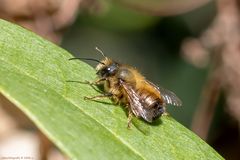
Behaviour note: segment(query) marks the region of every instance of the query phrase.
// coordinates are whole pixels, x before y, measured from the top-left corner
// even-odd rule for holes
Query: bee
[[[130,127],[132,118],[134,116],[138,118],[141,118],[147,122],[150,123],[157,119],[166,112],[166,105],[182,106],[181,100],[172,92],[166,89],[159,87],[148,80],[136,69],[134,67],[124,64],[119,63],[105,56],[103,52],[97,48],[96,49],[100,52],[104,58],[100,61],[95,59],[89,58],[71,58],[68,60],[79,59],[90,60],[98,62],[96,69],[96,74],[98,75],[98,79],[93,82],[85,82],[89,84],[96,86],[103,85],[103,94],[91,97],[86,97],[84,99],[95,100],[107,97],[112,98],[113,102],[124,105],[128,110],[128,127]]]

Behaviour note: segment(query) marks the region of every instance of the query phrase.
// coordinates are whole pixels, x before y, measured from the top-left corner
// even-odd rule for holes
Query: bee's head
[[[106,58],[102,60],[101,63],[99,63],[96,67],[97,75],[99,75],[101,77],[105,77],[114,76],[118,70],[119,68],[119,64],[106,57],[104,57]]]
[[[98,65],[96,67],[97,75],[99,75],[101,77],[105,77],[114,76],[118,70],[119,68],[119,64],[113,61],[104,55],[104,54],[101,50],[96,47],[96,50],[105,58],[101,61],[97,60],[98,59],[90,58],[83,58],[79,57],[75,58],[70,58],[69,60],[81,59],[82,60],[89,60],[93,61],[98,62]]]

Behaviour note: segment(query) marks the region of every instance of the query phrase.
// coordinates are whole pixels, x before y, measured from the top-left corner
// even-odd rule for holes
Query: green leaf
[[[85,63],[78,61],[67,61],[71,56],[68,52],[30,32],[20,27],[0,19],[0,76],[0,92],[24,112],[54,143],[72,159],[109,159],[113,160],[118,159],[150,159],[148,160],[160,159],[223,159],[220,155],[201,139],[169,116],[163,116],[159,124],[149,125],[137,119],[131,129],[127,129],[127,117],[122,107],[112,105],[109,100],[104,101],[108,104],[84,100],[83,96],[90,96],[98,94],[94,89],[87,85],[76,83],[68,83],[67,80],[75,80],[82,81],[87,80],[91,81],[96,78],[94,69]]]

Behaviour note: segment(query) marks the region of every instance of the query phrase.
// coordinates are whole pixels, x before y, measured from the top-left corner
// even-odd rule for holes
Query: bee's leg
[[[106,78],[101,78],[97,80],[92,82],[86,81],[85,82],[86,84],[93,85],[98,85],[102,82],[106,80]]]
[[[98,92],[103,92],[98,89],[94,87],[99,84],[101,84],[99,83],[107,79],[103,78],[101,78],[93,82],[87,81],[75,81],[69,80],[65,82],[73,82],[77,83],[86,84],[90,85],[92,88]]]
[[[97,80],[92,82],[88,81],[83,82],[86,84],[89,84],[93,89],[99,92],[104,94],[102,91],[94,87],[98,85],[102,82],[106,80],[106,78],[101,78]]]
[[[133,115],[131,111],[129,109],[128,116],[128,121],[127,128],[130,129],[131,127]]]
[[[111,93],[103,93],[103,94],[90,97],[84,97],[85,100],[98,100],[104,98],[111,97],[114,95]]]
[[[69,80],[65,82],[74,82],[83,84],[96,85],[97,85],[103,81],[107,80],[105,79],[107,78],[101,78],[97,80],[92,82],[86,80],[84,81],[75,81]]]
[[[169,116],[170,114],[169,113],[165,111],[162,115],[163,116]]]
[[[162,115],[163,116],[169,116],[170,114],[166,111],[166,107],[163,107],[164,111]]]

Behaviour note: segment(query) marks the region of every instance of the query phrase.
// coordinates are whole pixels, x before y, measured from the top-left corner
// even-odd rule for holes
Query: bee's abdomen
[[[150,106],[159,98],[153,94],[152,93],[139,90],[137,90],[137,92],[140,96],[142,101],[148,105],[146,106]]]
[[[150,112],[152,116],[152,121],[155,120],[161,116],[164,112],[164,108],[162,104],[161,104],[159,100],[157,100],[153,103],[152,104],[150,108],[151,112]]]
[[[148,92],[143,92],[139,91],[139,93],[141,97],[142,103],[144,103],[145,109],[147,113],[147,116],[145,117],[146,118],[142,117],[149,122],[151,122],[158,118],[164,113],[164,109],[162,100],[154,94],[152,94]]]

